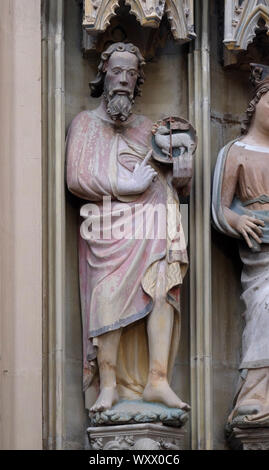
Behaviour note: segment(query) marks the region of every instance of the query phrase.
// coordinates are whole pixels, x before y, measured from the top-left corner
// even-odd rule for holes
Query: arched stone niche
[[[65,335],[65,378],[64,411],[66,426],[66,445],[70,447],[84,445],[87,418],[82,391],[82,353],[78,274],[78,250],[77,246],[79,222],[79,201],[67,192],[66,197],[66,294],[65,317],[66,330]],[[155,122],[159,119],[171,115],[179,115],[188,118],[188,77],[187,46],[175,44],[170,38],[163,46],[145,66],[146,79],[142,92],[142,96],[137,99],[134,112],[144,114]],[[81,11],[78,4],[75,0],[66,0],[65,5],[65,19],[64,23],[65,37],[65,127],[66,133],[72,119],[82,110],[96,108],[101,100],[90,97],[89,82],[96,74],[100,53],[95,51],[83,56],[81,46]],[[180,396],[190,401],[189,354],[189,333],[188,280],[185,281],[182,303],[182,338],[173,376],[173,386]],[[132,15],[132,28],[143,29]],[[189,433],[186,437],[186,446],[189,447]]]

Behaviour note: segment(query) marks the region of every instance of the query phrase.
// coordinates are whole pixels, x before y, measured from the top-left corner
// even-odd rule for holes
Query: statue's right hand
[[[262,229],[258,226],[265,226],[264,221],[255,218],[247,215],[242,215],[238,217],[234,227],[244,238],[249,248],[252,248],[252,244],[249,237],[251,236],[257,243],[261,244],[262,242],[261,238],[263,234]]]
[[[141,164],[137,163],[131,176],[130,181],[130,189],[135,192],[140,193],[144,192],[150,185],[157,175],[157,172],[149,165],[147,163],[153,153],[150,150]]]

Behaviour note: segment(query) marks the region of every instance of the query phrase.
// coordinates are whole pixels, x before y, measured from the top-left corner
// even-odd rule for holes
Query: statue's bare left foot
[[[113,387],[104,387],[102,388],[98,397],[95,403],[91,408],[90,411],[93,412],[98,412],[110,409],[119,399],[116,387],[112,386]]]
[[[161,403],[171,408],[179,408],[186,411],[190,411],[191,407],[186,403],[181,400],[173,391],[170,387],[167,381],[158,381],[160,382],[148,383],[144,390],[143,397],[144,400],[150,402],[156,402]]]

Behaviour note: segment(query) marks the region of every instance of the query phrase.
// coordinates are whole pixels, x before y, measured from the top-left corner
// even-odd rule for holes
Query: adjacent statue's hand
[[[157,173],[151,166],[147,164],[152,154],[152,150],[148,152],[148,153],[142,163],[140,164],[137,163],[132,174],[128,183],[129,187],[131,191],[139,194],[143,192],[150,186],[152,182],[156,177]]]
[[[265,226],[264,221],[255,218],[247,215],[242,215],[238,217],[238,218],[234,228],[243,236],[247,244],[251,249],[253,245],[252,245],[249,237],[251,236],[258,244],[262,243],[262,241],[260,237],[262,237],[263,233],[260,227],[258,226]]]

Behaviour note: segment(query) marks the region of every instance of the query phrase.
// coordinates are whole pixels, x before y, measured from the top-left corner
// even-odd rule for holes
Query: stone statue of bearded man
[[[155,164],[151,157],[151,138],[152,122],[144,116],[132,114],[132,106],[144,80],[142,68],[144,61],[137,47],[131,44],[115,43],[102,54],[97,77],[90,85],[94,97],[102,96],[100,107],[92,111],[83,111],[74,119],[70,127],[67,140],[67,182],[69,190],[78,197],[91,202],[81,207],[81,214],[87,223],[82,225],[79,247],[81,303],[83,323],[84,381],[87,407],[94,412],[109,409],[120,399],[142,399],[147,402],[158,402],[167,406],[189,410],[188,406],[168,386],[179,342],[180,326],[180,288],[187,266],[187,256],[184,235],[182,230],[177,191],[173,188],[171,171]],[[90,221],[95,228],[89,233]],[[119,227],[125,227],[122,233]]]

